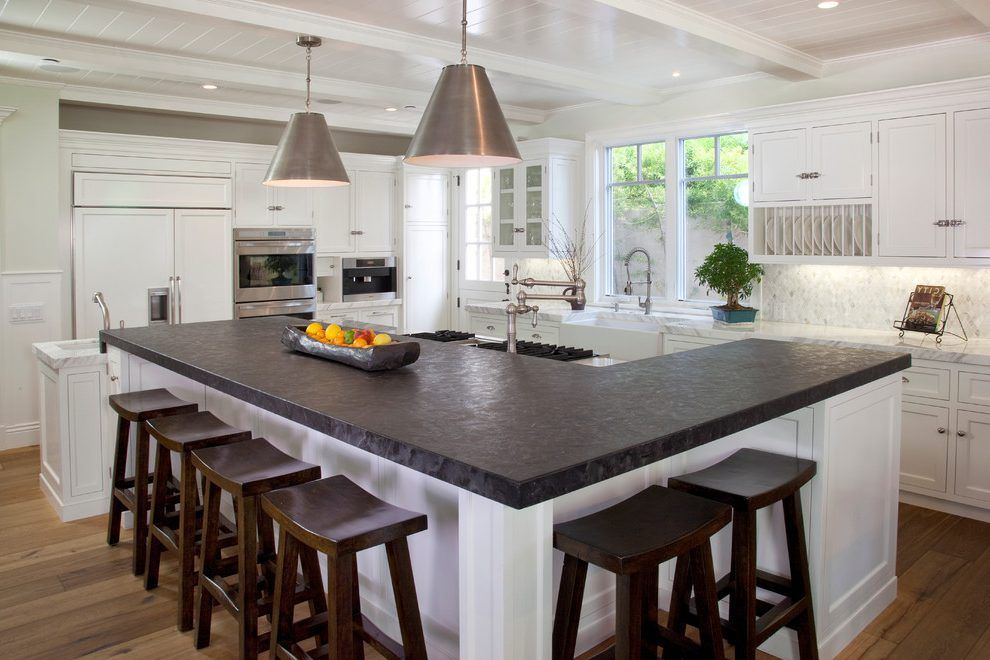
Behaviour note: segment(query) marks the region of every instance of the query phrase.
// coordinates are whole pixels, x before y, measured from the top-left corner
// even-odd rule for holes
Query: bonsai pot
[[[724,306],[712,306],[710,309],[715,320],[727,323],[750,323],[754,322],[758,310],[754,308],[726,309]]]

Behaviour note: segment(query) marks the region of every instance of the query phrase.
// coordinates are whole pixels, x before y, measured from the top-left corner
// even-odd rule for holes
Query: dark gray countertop
[[[756,339],[750,339],[671,355],[598,368],[423,340],[419,362],[395,371],[370,373],[286,350],[279,341],[283,326],[298,319],[271,318],[113,330],[100,334],[107,343],[242,400],[390,460],[514,508],[524,508],[651,463],[812,404],[909,367],[909,355]]]

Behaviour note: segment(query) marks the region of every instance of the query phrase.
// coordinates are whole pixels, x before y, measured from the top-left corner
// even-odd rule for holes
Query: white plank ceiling
[[[295,32],[304,30],[325,37],[313,57],[315,97],[338,102],[320,107],[339,125],[406,132],[413,128],[443,65],[459,60],[460,0],[88,0],[0,0],[0,74],[65,83],[65,97],[97,101],[103,89],[109,102],[141,102],[138,95],[224,104],[225,110],[269,108],[273,118],[302,105],[304,52],[293,44]],[[680,86],[702,86],[741,76],[767,73],[793,79],[824,76],[828,60],[988,32],[973,8],[985,0],[845,0],[834,10],[820,10],[812,0],[469,0],[469,61],[487,66],[507,115],[515,121],[538,123],[555,110],[592,102],[651,103]],[[79,71],[59,73],[40,69],[43,57],[55,58]],[[409,106],[417,109],[385,113],[384,106]],[[203,82],[216,82],[220,90],[202,90]]]

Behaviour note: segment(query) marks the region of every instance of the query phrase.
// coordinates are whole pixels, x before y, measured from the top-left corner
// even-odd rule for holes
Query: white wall
[[[15,84],[0,82],[0,105],[17,109],[0,126],[0,315],[0,449],[39,443],[39,409],[37,391],[37,374],[30,348],[30,343],[58,339],[61,333],[62,313],[61,277],[58,254],[59,237],[58,208],[59,192],[58,87],[49,85]],[[23,303],[42,304],[44,318],[40,323],[10,324],[8,309],[10,305]]]

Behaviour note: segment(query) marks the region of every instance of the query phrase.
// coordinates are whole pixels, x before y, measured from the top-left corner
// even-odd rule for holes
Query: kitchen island
[[[821,653],[831,658],[893,599],[901,384],[897,373],[911,365],[909,356],[752,339],[680,354],[597,368],[423,341],[420,361],[395,372],[368,373],[287,351],[278,341],[285,317],[104,331],[110,372],[121,391],[166,387],[301,458],[321,464],[325,475],[343,473],[385,500],[428,514],[430,530],[409,539],[430,656],[473,658],[549,658],[553,603],[561,558],[551,546],[552,523],[592,512],[668,477],[708,465],[741,447],[755,447],[818,460],[818,475],[803,492]],[[359,558],[364,611],[389,634],[397,632],[383,553],[368,551]],[[613,583],[607,573],[590,572],[578,648],[588,648],[612,633]],[[759,563],[786,575],[779,513],[763,512]],[[794,653],[789,631],[781,631],[763,648],[782,657]],[[728,537],[724,531],[715,539],[715,560],[720,571],[728,564]],[[661,604],[669,598],[670,566],[663,570]]]

